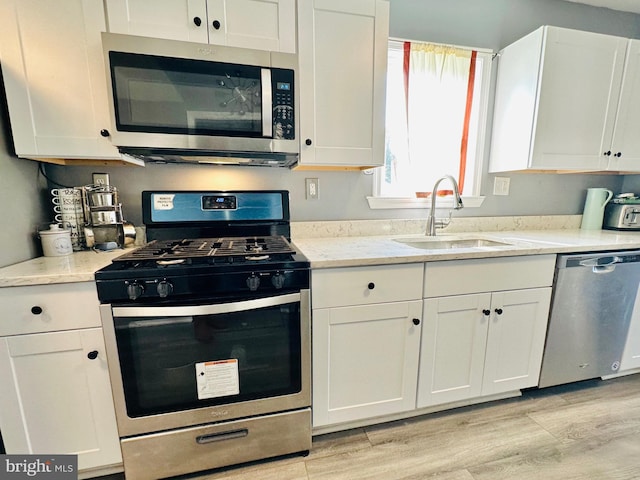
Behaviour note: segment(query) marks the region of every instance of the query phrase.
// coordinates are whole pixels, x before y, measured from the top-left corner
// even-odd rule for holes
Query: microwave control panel
[[[280,139],[291,140],[295,139],[294,79],[294,74],[293,70],[279,69],[272,69],[272,87],[273,109],[273,139]]]

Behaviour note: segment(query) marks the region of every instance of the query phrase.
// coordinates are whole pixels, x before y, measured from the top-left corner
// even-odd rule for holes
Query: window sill
[[[376,197],[368,196],[367,199],[370,209],[430,209],[431,203],[431,198],[418,198],[380,197]],[[485,198],[482,196],[463,196],[462,198],[465,208],[476,208],[481,206]],[[453,209],[453,197],[436,197],[436,209]]]

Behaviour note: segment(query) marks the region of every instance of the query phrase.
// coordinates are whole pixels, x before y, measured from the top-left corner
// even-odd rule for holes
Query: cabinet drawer
[[[423,264],[408,264],[404,265],[375,266],[371,267],[352,267],[312,270],[312,302],[313,308],[319,308],[343,306],[413,300],[421,299],[422,293]]]
[[[0,288],[0,309],[3,313],[0,323],[0,336],[4,336],[94,327],[100,327],[99,302],[94,282],[73,283]]]
[[[515,289],[547,287],[552,285],[555,267],[556,255],[534,255],[530,256],[508,257],[432,262],[426,263],[425,270],[424,293],[425,298]]]

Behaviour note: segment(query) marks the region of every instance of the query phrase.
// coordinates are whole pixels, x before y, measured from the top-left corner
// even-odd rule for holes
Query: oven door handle
[[[300,293],[294,293],[279,296],[254,299],[240,302],[187,306],[147,306],[113,307],[112,312],[114,317],[177,317],[221,314],[239,312],[276,306],[291,303],[300,302],[301,298]]]

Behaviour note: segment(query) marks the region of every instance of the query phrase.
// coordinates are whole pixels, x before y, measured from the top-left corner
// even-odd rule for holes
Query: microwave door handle
[[[263,137],[273,138],[273,109],[272,86],[271,70],[266,68],[262,68],[261,73],[262,108],[262,133]]]
[[[238,302],[202,305],[186,306],[152,306],[146,307],[142,306],[112,307],[113,317],[180,317],[204,315],[212,315],[239,312],[281,305],[291,303],[300,302],[301,298],[300,293],[294,293],[278,296],[255,299]]]

